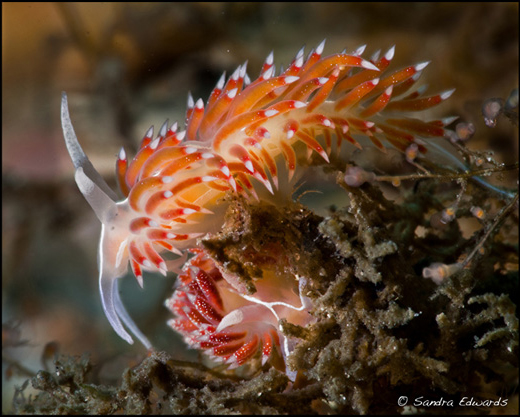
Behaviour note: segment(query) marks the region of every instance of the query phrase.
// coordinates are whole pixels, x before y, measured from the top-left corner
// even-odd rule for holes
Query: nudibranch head
[[[383,150],[385,141],[405,153],[414,143],[413,152],[426,153],[424,142],[418,139],[445,135],[441,119],[427,122],[402,114],[417,112],[435,106],[450,96],[453,90],[425,97],[423,90],[414,87],[427,62],[410,66],[389,74],[385,73],[394,55],[394,46],[381,56],[377,53],[369,59],[361,58],[364,46],[351,53],[340,52],[323,58],[323,42],[305,58],[302,48],[288,67],[277,74],[271,53],[267,58],[257,79],[251,81],[246,73],[246,64],[239,66],[226,82],[223,74],[206,102],[189,97],[185,130],[179,132],[177,123],[163,125],[155,138],[151,128],[143,138],[140,149],[130,163],[123,149],[116,160],[116,172],[123,198],[121,202],[93,167],[78,142],[69,117],[66,95],[62,101],[62,125],[67,146],[76,169],[76,183],[102,223],[99,251],[100,289],[103,307],[110,323],[121,337],[132,344],[132,339],[123,326],[128,328],[149,348],[150,343],[133,322],[123,306],[117,291],[117,279],[125,273],[128,263],[141,286],[143,270],[165,273],[185,261],[186,249],[198,247],[197,238],[220,229],[227,204],[226,193],[233,193],[252,201],[292,194],[291,181],[311,157],[327,164],[332,156],[338,158],[344,143],[360,148],[362,139]],[[308,319],[300,310],[306,301],[292,290],[276,289],[267,278],[253,299],[232,285],[226,272],[215,268],[210,259],[199,254],[187,263],[179,277],[183,284],[167,304],[179,317],[170,323],[183,334],[189,343],[212,349],[212,354],[239,365],[260,350],[264,360],[289,354],[290,349],[277,324],[280,317],[306,324]],[[178,261],[167,261],[160,255],[163,250],[182,256]],[[297,288],[304,278],[298,277],[289,285]],[[254,315],[263,318],[257,322],[248,320]]]

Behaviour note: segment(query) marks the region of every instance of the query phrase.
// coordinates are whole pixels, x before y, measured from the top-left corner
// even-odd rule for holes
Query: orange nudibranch
[[[121,191],[125,198],[120,201],[96,171],[78,143],[69,115],[66,94],[62,100],[62,125],[67,146],[75,167],[78,186],[102,223],[99,257],[99,283],[103,307],[109,321],[117,333],[129,343],[133,342],[124,325],[149,348],[151,344],[134,323],[122,304],[117,291],[117,279],[125,274],[129,262],[138,281],[142,286],[142,270],[157,271],[164,274],[174,266],[159,254],[165,250],[184,256],[175,265],[185,261],[186,249],[197,247],[197,239],[223,223],[221,214],[227,203],[222,197],[227,193],[237,193],[253,201],[269,195],[291,195],[291,179],[296,171],[305,170],[297,162],[315,155],[325,165],[333,153],[339,154],[344,141],[361,149],[360,138],[365,137],[382,150],[385,142],[403,152],[416,142],[419,153],[427,151],[422,138],[444,135],[444,121],[422,121],[413,115],[438,104],[453,94],[451,90],[428,96],[414,87],[428,61],[392,72],[387,71],[396,50],[392,46],[381,58],[377,53],[368,60],[362,57],[364,46],[351,53],[342,52],[323,57],[324,41],[305,58],[302,48],[285,70],[277,71],[270,53],[257,79],[251,81],[246,72],[246,64],[239,66],[227,81],[223,75],[206,102],[189,98],[185,130],[179,131],[177,123],[169,127],[166,122],[154,139],[152,128],[147,132],[137,155],[130,161],[123,149],[116,160],[116,171]],[[218,305],[218,292],[212,291],[210,300],[202,298],[197,302],[187,296],[177,296],[172,309],[181,314],[206,314],[206,323],[221,323],[223,311]],[[238,365],[263,346],[265,357],[269,356],[280,335],[264,325],[259,336],[233,336],[250,344],[234,357]],[[200,339],[196,342],[218,347],[219,332],[207,340]],[[174,325],[188,331],[188,326],[196,327],[187,317]],[[213,355],[231,358],[231,352],[213,349]],[[183,300],[192,307],[183,310],[179,305]],[[201,285],[214,285],[207,279]]]

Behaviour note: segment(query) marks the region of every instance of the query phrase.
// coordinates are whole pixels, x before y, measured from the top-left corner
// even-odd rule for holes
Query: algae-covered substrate
[[[300,373],[293,384],[285,374],[267,364],[257,369],[241,367],[237,373],[220,366],[210,369],[201,364],[177,361],[166,352],[153,352],[139,365],[125,371],[120,386],[102,386],[92,380],[89,358],[59,357],[55,372],[40,371],[30,382],[41,393],[30,399],[20,392],[14,402],[19,413],[187,413],[191,414],[270,413],[294,414],[363,413],[489,413],[514,407],[518,360],[518,319],[515,312],[518,294],[517,200],[494,197],[481,187],[470,183],[464,184],[465,196],[460,198],[455,220],[445,224],[431,221],[460,190],[458,185],[435,180],[422,180],[401,189],[402,198],[395,200],[385,197],[379,185],[368,184],[353,188],[345,184],[343,173],[337,172],[337,181],[349,198],[349,204],[341,208],[331,207],[327,217],[318,216],[300,203],[292,202],[279,206],[234,199],[227,212],[225,225],[220,232],[204,238],[201,243],[215,261],[241,277],[252,294],[266,267],[308,279],[302,291],[312,302],[311,314],[316,320],[304,328],[284,321],[280,323],[285,334],[299,340],[289,359],[289,366]],[[472,217],[469,208],[492,199],[497,217],[482,222],[482,227],[468,238],[463,236],[460,219]],[[422,270],[433,263],[453,264],[480,245],[470,262],[438,284],[422,275]]]

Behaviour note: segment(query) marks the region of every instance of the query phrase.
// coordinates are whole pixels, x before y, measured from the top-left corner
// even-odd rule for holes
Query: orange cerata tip
[[[99,285],[103,309],[114,331],[130,344],[134,342],[127,329],[149,349],[152,345],[130,318],[118,295],[118,278],[125,274],[129,265],[142,285],[142,271],[173,272],[186,261],[186,251],[198,248],[197,239],[222,226],[225,206],[230,200],[221,198],[227,193],[236,193],[251,201],[292,195],[294,180],[306,169],[297,162],[317,154],[316,163],[328,164],[332,155],[339,157],[341,147],[369,143],[381,149],[389,144],[411,157],[426,150],[425,146],[416,144],[416,140],[444,135],[444,121],[424,121],[416,117],[417,112],[439,104],[450,96],[454,90],[428,96],[420,89],[412,89],[428,62],[417,64],[392,72],[388,70],[396,49],[392,47],[381,57],[363,58],[364,45],[351,53],[344,52],[323,56],[324,41],[305,58],[303,47],[285,70],[277,71],[272,52],[268,55],[257,79],[250,80],[244,63],[226,80],[224,73],[206,101],[189,96],[184,131],[166,121],[155,138],[152,127],[145,135],[138,153],[130,160],[123,149],[116,159],[116,174],[124,199],[119,199],[94,168],[78,143],[69,115],[67,97],[63,92],[61,114],[65,141],[76,170],[75,179],[80,190],[94,210],[102,225],[99,249]],[[199,347],[232,366],[240,366],[258,353],[264,363],[277,357],[283,362],[292,348],[278,328],[278,320],[285,316],[272,308],[273,301],[267,302],[234,290],[231,295],[240,299],[230,311],[226,306],[225,297],[231,297],[225,274],[220,273],[209,258],[200,252],[186,264],[179,276],[182,284],[166,304],[177,316],[169,324],[181,333],[189,344]],[[295,300],[279,300],[284,309],[303,324],[309,323],[310,302],[302,297]],[[176,260],[165,260],[161,254],[165,250],[181,256]],[[346,176],[356,183],[369,180],[358,178],[361,174],[356,171]]]

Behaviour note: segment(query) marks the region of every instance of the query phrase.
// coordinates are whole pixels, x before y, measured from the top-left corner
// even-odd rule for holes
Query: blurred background
[[[14,387],[36,371],[52,366],[52,356],[57,352],[75,355],[89,353],[97,365],[94,372],[104,381],[116,381],[123,368],[138,363],[146,352],[138,343],[130,346],[116,335],[103,314],[98,293],[96,255],[100,224],[75,185],[72,165],[64,145],[60,123],[61,91],[67,91],[72,121],[83,148],[105,180],[115,189],[114,162],[121,145],[132,155],[150,124],[158,129],[165,120],[183,122],[188,90],[205,100],[224,70],[229,76],[237,66],[248,60],[248,75],[255,79],[266,56],[273,50],[276,64],[287,66],[303,44],[307,52],[326,38],[325,55],[368,44],[365,57],[396,44],[396,53],[391,69],[431,60],[421,79],[433,93],[456,87],[456,93],[437,110],[439,115],[458,115],[477,127],[470,147],[495,150],[498,160],[513,163],[517,154],[518,130],[505,119],[492,131],[484,125],[480,112],[481,102],[490,97],[506,98],[518,84],[518,3],[483,2],[475,3],[347,3],[218,3],[3,3],[2,10],[2,281],[3,412],[9,411]],[[131,276],[121,282],[122,297],[135,320],[156,347],[178,355],[179,359],[195,359],[198,353],[184,349],[182,341],[165,324],[170,314],[162,305],[170,294],[176,277],[148,276],[142,291]]]

